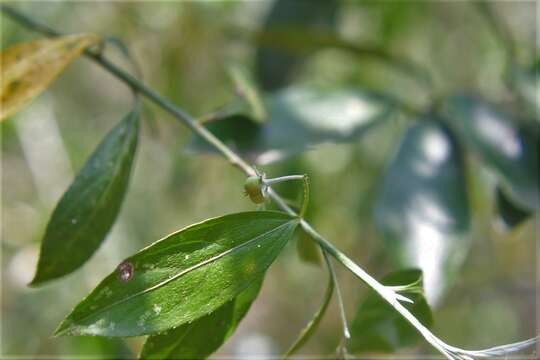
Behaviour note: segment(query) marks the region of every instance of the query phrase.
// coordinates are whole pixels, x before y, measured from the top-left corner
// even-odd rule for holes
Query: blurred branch
[[[344,51],[354,55],[360,59],[371,58],[381,62],[407,76],[416,80],[420,86],[429,91],[433,91],[433,80],[428,70],[423,66],[401,55],[397,56],[378,46],[356,44],[337,35],[329,32],[308,31],[291,28],[280,28],[269,31],[259,32],[255,34],[255,41],[260,45],[283,51],[289,53],[304,54],[322,48],[331,48]],[[233,34],[240,37],[247,37],[243,34],[249,34],[249,30],[239,29],[234,29]]]

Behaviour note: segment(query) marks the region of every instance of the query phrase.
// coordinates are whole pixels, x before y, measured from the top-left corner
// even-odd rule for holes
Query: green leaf
[[[292,236],[299,220],[281,212],[260,211],[232,214],[207,220],[183,229],[153,244],[127,259],[112,273],[103,280],[72,312],[62,323],[55,335],[135,336],[159,333],[191,322],[214,311],[237,296],[262,276]]]
[[[476,98],[464,96],[456,96],[449,100],[448,109],[451,119],[451,124],[462,141],[499,177],[501,184],[507,195],[519,205],[530,210],[540,210],[540,198],[538,168],[538,155],[540,151],[540,125],[536,122],[518,122],[508,115],[497,110],[490,104]]]
[[[334,32],[339,4],[338,0],[276,0],[272,5],[262,25],[261,32],[289,29],[307,29],[330,32]],[[261,45],[257,50],[255,60],[256,76],[263,89],[273,91],[278,89],[288,84],[292,79],[300,67],[306,60],[306,56],[294,55]]]
[[[250,287],[239,294],[236,298],[226,303],[213,312],[196,320],[191,323],[180,326],[163,334],[150,336],[146,341],[143,347],[140,357],[142,359],[202,359],[206,358],[214,352],[232,335],[239,323],[247,313],[251,305],[258,295],[262,284],[262,278],[252,283]]]
[[[351,326],[351,338],[347,347],[354,353],[373,352],[392,352],[402,347],[409,346],[422,339],[421,335],[392,307],[375,292],[370,292],[366,298],[359,307]],[[402,304],[425,326],[430,327],[433,322],[432,314],[421,289],[422,271],[414,269],[391,273],[382,279],[382,284],[390,286],[401,286],[420,282],[419,286],[412,286],[410,290],[400,292],[415,302],[412,304],[403,302]]]
[[[410,127],[405,134],[399,146],[396,154],[387,168],[378,197],[375,209],[375,222],[397,267],[419,267],[423,272],[427,296],[430,301],[436,302],[447,287],[451,285],[464,260],[469,248],[470,240],[466,235],[469,228],[469,209],[467,197],[463,155],[458,145],[449,131],[442,123],[431,118],[423,118]]]
[[[138,141],[139,125],[139,105],[129,114],[107,135],[84,165],[69,188],[60,200],[55,209],[48,224],[41,247],[41,251],[35,276],[29,286],[36,286],[45,282],[71,273],[85,263],[100,246],[116,219],[125,195],[129,181],[133,161]]]
[[[511,229],[519,225],[526,220],[532,215],[531,212],[521,208],[512,202],[501,189],[502,188],[497,187],[496,194],[496,201],[498,214],[502,223],[507,229]]]
[[[215,135],[248,157],[253,162],[259,164],[267,164],[306,150],[321,143],[328,142],[340,143],[353,141],[364,134],[367,130],[387,119],[394,113],[395,105],[391,99],[375,94],[356,89],[322,90],[305,87],[290,87],[265,98],[268,120],[265,124],[258,124],[243,116],[226,117],[208,124],[207,128]],[[190,152],[214,152],[196,135],[188,146]]]
[[[333,278],[331,274],[329,274],[329,279],[328,283],[327,288],[324,295],[322,304],[315,314],[311,320],[300,333],[298,337],[285,354],[283,358],[287,359],[297,351],[308,341],[318,328],[321,321],[330,303],[334,291],[335,285]]]

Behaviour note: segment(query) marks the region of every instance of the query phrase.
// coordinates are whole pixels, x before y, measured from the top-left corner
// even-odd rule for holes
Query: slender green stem
[[[408,310],[399,302],[399,298],[395,292],[380,283],[339,250],[315,230],[304,219],[300,218],[300,225],[321,247],[324,251],[332,256],[376,292],[407,320],[434,347],[450,360],[474,353],[469,351],[451,347],[440,340],[432,333]],[[167,100],[135,78],[100,55],[91,51],[86,51],[85,54],[103,67],[113,75],[173,116],[209,143],[234,165],[249,176],[256,175],[256,171],[240,157],[187,113]],[[20,13],[8,6],[0,4],[0,9],[7,15],[32,30],[51,36],[60,36],[58,32]],[[291,209],[281,197],[269,186],[268,193],[271,199],[284,211],[293,216],[298,217],[297,213]],[[529,344],[530,340],[518,344]]]

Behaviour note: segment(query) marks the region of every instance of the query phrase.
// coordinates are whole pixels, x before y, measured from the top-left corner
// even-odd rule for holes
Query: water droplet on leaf
[[[71,220],[71,224],[76,224],[77,223],[77,219],[76,218],[72,218]]]
[[[133,276],[134,272],[134,265],[127,261],[123,261],[118,267],[118,271],[119,279],[124,282],[128,282]]]

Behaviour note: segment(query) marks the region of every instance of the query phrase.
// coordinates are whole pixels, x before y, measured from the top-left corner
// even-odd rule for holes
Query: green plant
[[[238,151],[258,162],[268,158],[268,154],[289,155],[323,141],[350,141],[397,109],[419,118],[405,134],[396,158],[389,166],[376,212],[376,220],[389,245],[398,248],[396,262],[407,266],[411,255],[410,242],[420,237],[418,221],[406,217],[428,207],[442,209],[444,218],[453,219],[452,225],[444,229],[445,236],[457,237],[468,230],[468,210],[464,183],[462,141],[498,173],[505,196],[528,211],[538,211],[538,181],[534,157],[538,152],[538,124],[534,122],[515,123],[481,100],[462,96],[452,97],[444,106],[435,98],[426,112],[393,97],[348,90],[327,93],[306,88],[289,89],[274,93],[264,100],[240,71],[232,71],[240,100],[205,126],[105,58],[101,49],[91,45],[108,46],[91,36],[78,36],[73,47],[73,37],[62,37],[6,52],[3,56],[2,102],[7,114],[12,114],[51,82],[55,75],[42,79],[34,75],[47,72],[48,62],[42,63],[43,54],[49,54],[60,69],[83,52],[132,88],[135,98],[134,109],[106,138],[85,165],[54,211],[44,239],[37,273],[31,285],[36,286],[74,271],[93,254],[114,222],[127,187],[139,130],[138,96],[148,98],[194,131],[192,149],[217,151],[247,176],[246,192],[255,203],[264,204],[268,198],[281,210],[238,213],[207,220],[176,232],[127,259],[73,310],[57,330],[56,335],[149,336],[142,353],[143,358],[207,357],[230,336],[256,297],[266,271],[298,227],[320,247],[329,272],[329,285],[320,309],[287,354],[295,352],[316,329],[335,289],[342,304],[330,255],[375,291],[361,306],[350,331],[343,314],[343,342],[339,353],[345,357],[348,349],[354,352],[373,350],[389,351],[417,340],[414,331],[419,333],[439,352],[451,360],[504,355],[531,345],[539,337],[519,343],[478,351],[463,350],[444,343],[429,330],[432,318],[421,289],[422,275],[417,271],[403,271],[379,282],[318,233],[304,218],[309,199],[309,185],[305,175],[291,175],[269,180],[224,143],[232,143]],[[308,49],[327,45],[368,54],[402,69],[416,66],[377,49],[359,49],[331,38],[314,36],[319,42],[304,44]],[[274,183],[289,180],[303,180],[304,202],[299,213],[271,188]],[[330,107],[336,113],[352,102],[353,110],[367,106],[369,111],[354,111],[344,115],[348,122],[341,128],[327,126],[322,109]],[[284,65],[282,74],[286,75],[303,61],[301,57],[288,55],[279,61],[268,60],[273,56],[282,56],[267,48],[261,48],[264,60]],[[32,28],[53,36],[60,35],[5,6],[2,11]],[[465,255],[452,250],[441,266],[457,271]],[[399,335],[397,343],[393,343],[377,329],[380,323],[395,329]],[[66,258],[58,249],[67,243],[82,250],[75,256]],[[494,138],[481,133],[490,126],[503,130],[504,138]],[[268,19],[269,35],[281,10],[278,2]],[[326,9],[304,18],[308,25],[328,16]],[[437,145],[434,153],[426,150],[425,143]],[[272,80],[266,87],[273,89],[280,86]],[[20,59],[31,59],[23,66],[18,66]],[[427,190],[431,197],[418,197]],[[420,82],[430,84],[422,74]],[[270,105],[261,112],[262,102]],[[286,124],[278,119],[293,119]],[[287,139],[285,129],[293,135]],[[377,317],[365,319],[375,312]]]

